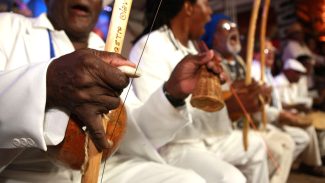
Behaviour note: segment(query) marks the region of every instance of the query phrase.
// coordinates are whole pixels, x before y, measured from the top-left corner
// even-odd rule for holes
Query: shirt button
[[[27,138],[27,142],[29,147],[34,147],[35,143],[33,139],[29,138]]]
[[[21,146],[21,143],[19,139],[18,138],[14,138],[12,142],[14,146],[19,147]]]
[[[20,140],[21,146],[25,147],[29,144],[28,143],[26,138],[21,138]]]

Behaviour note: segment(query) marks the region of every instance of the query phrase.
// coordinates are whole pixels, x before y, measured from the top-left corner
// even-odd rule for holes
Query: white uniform
[[[268,162],[270,178],[270,182],[275,183],[286,182],[290,171],[293,155],[294,143],[290,136],[278,129],[274,126],[272,124],[268,124],[265,131],[257,131],[258,134],[264,139],[266,144],[268,148]],[[246,77],[245,69],[246,71],[246,66],[243,60],[239,55],[235,55],[234,60],[230,61],[224,59],[222,62],[223,67],[225,72],[232,81],[243,79]],[[256,120],[261,121],[261,114],[257,112],[254,116]]]
[[[0,141],[0,182],[31,182],[35,183],[46,182],[80,182],[80,173],[62,167],[49,158],[46,152],[48,145],[56,145],[63,139],[69,115],[59,110],[45,111],[46,95],[46,70],[50,62],[50,43],[47,29],[51,32],[55,53],[57,57],[74,51],[74,47],[64,31],[55,31],[44,13],[36,19],[32,19],[9,13],[0,14],[0,25],[1,29],[0,40]],[[122,144],[121,152],[110,160],[104,174],[104,181],[120,183],[138,182],[145,183],[163,182],[174,183],[203,183],[207,181],[193,171],[182,169],[167,165],[154,148],[166,143],[174,136],[175,132],[191,122],[185,109],[176,109],[170,105],[160,87],[143,106],[135,97],[129,96],[127,102],[127,110],[130,114],[128,118],[128,131]],[[104,46],[103,40],[91,32],[87,46],[91,48],[102,50]],[[152,136],[147,138],[146,128],[142,131],[142,123],[138,124],[134,121],[142,119],[149,129],[160,129],[156,133],[152,132]],[[164,112],[175,114],[160,118],[159,113],[164,116]],[[153,108],[157,103],[161,105]]]
[[[284,131],[290,135],[290,139],[284,138],[285,137],[280,138],[278,137],[275,142],[278,144],[281,144],[279,151],[273,150],[276,156],[279,152],[281,157],[278,162],[281,168],[281,170],[277,172],[279,176],[275,176],[274,182],[286,182],[290,171],[293,160],[297,158],[297,157],[308,145],[310,141],[309,137],[305,131],[297,127],[291,127],[284,124],[284,128],[289,130]],[[267,120],[269,124],[276,124],[280,113],[282,109],[280,98],[278,91],[274,86],[274,79],[269,68],[266,68],[265,79],[266,84],[272,87],[272,99],[271,101],[272,105],[266,104],[265,109],[267,116]],[[258,81],[260,80],[261,72],[260,66],[260,62],[256,61],[253,61],[252,66],[252,77]],[[272,129],[281,130],[276,127],[272,125]]]
[[[277,89],[278,88],[280,96],[280,100],[281,100],[283,104],[291,105],[298,104],[304,104],[308,107],[310,108],[312,106],[313,100],[312,98],[308,96],[307,91],[306,84],[306,78],[301,78],[298,83],[290,83],[287,79],[284,74],[279,74],[281,75],[276,76],[275,81]],[[306,87],[304,87],[300,86],[302,85]]]
[[[250,146],[248,152],[243,151],[241,133],[238,131],[232,131],[231,122],[228,116],[226,107],[219,112],[209,113],[191,107],[188,100],[186,106],[190,109],[192,115],[193,123],[187,126],[186,128],[179,132],[173,141],[160,149],[160,152],[168,163],[181,167],[186,167],[194,169],[197,171],[204,171],[205,167],[200,165],[200,162],[206,162],[205,157],[198,157],[194,154],[198,151],[208,151],[216,157],[239,167],[245,175],[248,182],[268,182],[268,174],[266,158],[266,150],[264,142],[254,133],[250,133]],[[173,33],[165,26],[164,26],[150,34],[150,38],[147,44],[138,67],[142,70],[143,76],[133,82],[136,93],[140,100],[144,101],[148,100],[148,96],[167,80],[175,67],[184,56],[188,54],[195,54],[197,53],[191,41],[188,47],[182,46],[174,37]],[[129,58],[131,61],[138,62],[147,36],[143,36],[131,50]],[[220,171],[226,167],[218,166]],[[236,174],[226,178],[235,178]]]
[[[291,84],[284,74],[280,74],[274,78],[275,83],[275,87],[280,95],[281,104],[282,103],[288,104],[290,105],[299,103],[306,100],[300,100],[298,96],[297,85],[298,84],[292,83]],[[310,125],[310,127],[304,129],[305,132],[307,132],[310,141],[306,149],[303,151],[302,156],[302,162],[306,163],[307,165],[316,166],[320,166],[322,163],[320,153],[319,144],[316,132],[314,127]],[[296,143],[299,142],[305,142],[308,138],[306,135],[301,132],[302,131],[298,132],[293,127],[285,126],[286,131],[295,139]],[[295,157],[299,155],[300,154],[296,154]]]

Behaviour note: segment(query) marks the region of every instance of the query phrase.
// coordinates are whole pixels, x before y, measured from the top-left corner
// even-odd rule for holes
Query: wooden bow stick
[[[247,85],[251,84],[252,80],[251,75],[251,69],[253,56],[255,36],[256,24],[261,0],[254,0],[254,2],[251,16],[250,21],[249,29],[247,39],[247,44],[246,63],[246,73],[245,84]],[[246,120],[244,121],[243,134],[243,143],[245,151],[247,151],[248,147],[248,140],[249,122],[250,116],[248,115],[246,115]]]
[[[265,0],[264,3],[262,17],[261,23],[260,42],[260,63],[261,69],[260,84],[264,84],[265,82],[265,51],[264,53],[265,47],[266,31],[268,15],[270,3],[270,0]],[[265,108],[265,101],[263,97],[261,96],[259,96],[259,97],[261,104],[261,110],[263,129],[264,130],[266,129],[267,121],[266,113]]]
[[[119,53],[121,53],[122,48],[125,34],[132,3],[132,0],[115,0],[111,19],[107,38],[105,47],[105,51]],[[81,183],[97,183],[99,174],[100,167],[102,156],[102,152],[99,152],[92,141],[88,136],[88,164],[82,177]],[[103,125],[106,130],[108,120],[103,119]]]

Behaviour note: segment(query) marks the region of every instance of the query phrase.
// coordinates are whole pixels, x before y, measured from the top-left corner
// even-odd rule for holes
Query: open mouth
[[[90,14],[90,10],[89,7],[88,7],[84,5],[79,4],[75,5],[72,5],[71,8],[70,8],[73,13],[80,16],[86,16]]]
[[[231,44],[237,44],[238,42],[238,36],[234,34],[230,36],[230,40]]]

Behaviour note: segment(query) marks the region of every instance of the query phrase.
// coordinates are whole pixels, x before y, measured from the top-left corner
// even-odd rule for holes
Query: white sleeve
[[[252,73],[251,71],[252,79],[253,77],[256,81],[260,81],[261,77],[261,72],[260,63],[257,61],[253,61],[251,67]]]
[[[154,92],[142,106],[134,110],[133,114],[137,123],[144,133],[145,135],[151,142],[155,148],[159,148],[169,142],[175,137],[176,133],[189,123],[193,122],[186,106],[176,108],[172,106],[165,96],[162,90],[162,86],[159,89]]]
[[[275,107],[269,105],[265,105],[265,109],[267,121],[267,123],[272,123],[277,122],[278,119],[280,114],[281,110],[280,110]],[[254,119],[255,119],[261,122],[262,120],[261,112],[258,112],[253,114]]]
[[[169,103],[162,92],[161,87],[143,104],[135,95],[131,89],[126,99],[127,119],[127,129],[119,148],[119,153],[133,156],[137,156],[160,162],[164,162],[157,150],[162,146],[169,142],[174,138],[175,134],[187,124],[191,122],[191,119],[186,109],[187,108],[176,109],[172,106]],[[125,99],[125,95],[126,91],[122,95],[122,99]],[[165,113],[173,113],[173,115],[168,115]]]
[[[45,116],[46,90],[46,72],[48,63],[40,63],[22,67],[9,71],[0,71],[0,127],[0,147],[2,148],[33,147],[38,147],[46,151],[46,143],[44,139],[43,124]]]
[[[296,89],[298,94],[296,98],[296,103],[304,103],[307,107],[311,108],[313,104],[313,98],[309,96],[308,85],[308,78],[306,76],[302,76],[304,77],[301,77],[296,85]]]
[[[46,99],[46,72],[50,61],[22,66],[16,69],[6,71],[2,69],[0,72],[0,129],[0,148],[15,148],[36,147],[45,150],[47,149],[47,145],[56,145],[63,140],[69,116],[65,112],[55,109],[45,111]],[[2,52],[0,54],[0,63],[6,63],[6,58]]]
[[[135,92],[138,98],[142,101],[147,100],[151,94],[157,90],[164,82],[168,80],[173,68],[168,66],[168,59],[165,58],[163,54],[159,53],[160,49],[152,43],[147,45],[142,55],[141,61],[139,64],[139,69],[141,69],[142,76],[134,80],[133,84]],[[144,45],[144,36],[132,49],[130,53],[129,59],[134,62],[138,61],[143,49]],[[159,55],[159,57],[156,56]]]
[[[36,60],[30,60],[31,53],[26,49],[24,36],[31,22],[25,17],[11,13],[2,13],[0,17],[1,32],[0,37],[0,123],[0,148],[19,148],[34,147],[46,150],[48,145],[55,145],[62,141],[65,131],[68,117],[63,111],[59,111],[54,109],[49,111],[45,111],[46,99],[46,75],[48,66],[50,61],[43,57],[45,53],[37,53]]]

